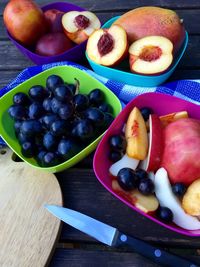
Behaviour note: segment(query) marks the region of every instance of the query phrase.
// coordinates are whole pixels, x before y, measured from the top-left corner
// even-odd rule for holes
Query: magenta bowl
[[[187,110],[189,117],[200,119],[200,106],[184,100],[172,96],[159,93],[146,93],[137,97],[130,102],[119,114],[115,119],[108,129],[104,136],[100,142],[97,148],[94,156],[93,165],[94,171],[96,176],[100,182],[107,190],[124,203],[135,211],[157,223],[158,224],[178,233],[190,236],[200,236],[200,230],[196,230],[192,231],[186,230],[179,227],[174,224],[166,224],[161,221],[153,215],[147,214],[140,210],[116,192],[112,188],[112,178],[109,172],[109,168],[112,164],[108,157],[109,151],[108,140],[112,135],[121,133],[125,122],[127,121],[128,116],[131,111],[135,106],[139,108],[145,107],[149,107],[157,114],[161,116],[169,113]]]
[[[76,45],[72,48],[61,54],[54,56],[42,56],[35,53],[18,42],[10,35],[8,31],[7,32],[9,38],[13,43],[21,52],[23,54],[27,57],[34,63],[38,65],[46,64],[54,62],[63,61],[68,60],[66,61],[71,61],[78,62],[85,57],[86,41],[78,45]],[[82,8],[73,4],[65,2],[55,2],[44,6],[42,8],[43,11],[46,11],[50,9],[57,9],[64,12],[72,11],[74,10],[78,11],[82,11],[86,10]]]

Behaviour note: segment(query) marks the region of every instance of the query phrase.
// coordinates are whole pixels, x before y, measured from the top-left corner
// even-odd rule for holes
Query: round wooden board
[[[16,162],[12,160],[13,153],[8,148],[5,154],[2,152],[6,150],[0,150],[0,232],[0,267],[18,267],[45,266],[49,259],[52,252],[59,233],[61,222],[46,210],[44,206],[46,204],[62,205],[62,195],[60,187],[56,177],[52,174],[35,169],[23,162]]]

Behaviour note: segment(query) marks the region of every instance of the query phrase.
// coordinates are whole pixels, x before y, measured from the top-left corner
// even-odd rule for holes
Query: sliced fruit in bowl
[[[4,11],[4,23],[6,27],[8,36],[15,46],[27,57],[36,64],[41,65],[65,60],[77,62],[83,59],[85,51],[87,35],[85,35],[86,38],[81,38],[83,31],[79,29],[76,34],[79,41],[78,43],[74,42],[76,40],[71,40],[65,33],[62,23],[62,17],[72,11],[75,12],[89,12],[84,9],[71,3],[63,2],[56,2],[50,3],[41,7],[30,0],[13,0],[8,3]],[[94,27],[100,27],[100,20],[93,14],[97,22]],[[90,22],[93,26],[92,18]]]
[[[88,40],[86,50],[87,48],[87,53],[89,57],[97,63],[106,66],[112,66],[118,63],[125,57],[127,53],[128,45],[127,36],[125,30],[121,27],[117,25],[113,25],[108,29],[100,29],[96,31],[92,34]]]
[[[99,59],[101,54],[91,55],[91,53],[95,54],[98,50],[93,50],[93,51],[86,49],[86,57],[91,67],[96,73],[109,79],[114,80],[131,85],[145,87],[151,87],[159,85],[166,81],[174,71],[181,59],[188,45],[188,35],[185,30],[183,22],[173,10],[155,7],[144,7],[134,9],[120,16],[114,17],[107,21],[107,22],[101,27],[107,31],[114,25],[122,27],[125,31],[128,39],[129,57],[124,52],[124,56],[122,57],[123,52],[120,52],[121,57],[116,58],[117,52],[113,55],[111,51],[113,62],[105,62]],[[150,41],[146,44],[145,38]],[[153,36],[157,36],[155,41]],[[109,58],[109,53],[105,56]],[[135,14],[137,19],[134,18]]]
[[[170,177],[169,167],[164,168],[162,159],[166,149],[166,137],[164,133],[168,127],[170,128],[178,122],[181,124],[186,120],[189,122],[195,120],[200,125],[199,106],[187,101],[168,95],[157,93],[147,93],[139,96],[132,100],[120,113],[109,128],[99,144],[96,150],[93,163],[94,170],[97,178],[108,191],[134,210],[155,222],[173,231],[190,236],[200,236],[200,222],[197,216],[190,215],[186,212],[187,208],[184,202],[188,203],[189,208],[191,205],[191,196],[195,201],[198,207],[196,191],[191,185],[188,187],[187,180],[183,179],[178,183],[173,181],[173,177]],[[140,127],[141,123],[136,124],[138,119],[129,115],[135,110],[139,110],[144,116],[143,118],[147,125],[146,130],[151,137],[151,141],[148,143],[147,156],[143,161],[133,157],[126,155],[126,149],[114,148],[110,145],[110,140],[115,136],[125,136],[126,129],[130,129],[134,132],[135,127],[127,126],[127,121],[130,119],[133,125]],[[179,164],[179,159],[176,159],[178,151],[168,154],[169,164],[171,159]],[[117,151],[121,153],[121,159],[114,160],[110,155],[112,151]],[[191,155],[197,155],[196,152],[200,153],[200,146],[197,147],[188,153],[190,158],[195,158]],[[185,158],[177,169],[187,167],[188,158]],[[146,117],[147,106],[151,112],[149,115],[151,121],[147,124]],[[195,167],[195,161],[189,166],[193,171]],[[148,209],[148,199],[153,203]],[[197,138],[197,131],[193,129],[196,133],[195,138]],[[196,175],[195,181],[197,181],[198,175]],[[166,120],[163,125],[162,120]],[[146,161],[146,165],[141,165]],[[181,132],[184,137],[184,131]],[[185,147],[186,153],[188,149]],[[136,132],[141,135],[139,131]],[[191,140],[193,140],[193,134]],[[188,194],[186,190],[188,188]]]
[[[172,63],[173,59],[173,46],[172,42],[168,39],[162,36],[148,36],[140,39],[134,42],[129,48],[129,58],[130,70],[135,73],[146,74],[157,74],[161,73],[169,68]]]
[[[90,35],[96,30],[100,28],[101,24],[100,21],[97,16],[93,13],[89,11],[72,11],[65,13],[62,18],[62,25],[67,36],[74,42],[78,44],[82,43],[82,42],[87,40]]]

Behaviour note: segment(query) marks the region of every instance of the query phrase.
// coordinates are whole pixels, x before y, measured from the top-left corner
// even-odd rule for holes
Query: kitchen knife
[[[69,209],[54,205],[45,205],[48,211],[61,220],[73,227],[91,236],[101,242],[110,246],[117,247],[123,246],[125,245],[142,255],[152,260],[157,263],[165,266],[169,266],[194,267],[198,266],[190,261],[167,252],[151,245],[141,240],[127,235],[121,232],[117,229],[113,227],[95,219],[74,210]]]

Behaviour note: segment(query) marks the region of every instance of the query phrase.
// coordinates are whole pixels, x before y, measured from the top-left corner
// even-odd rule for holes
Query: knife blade
[[[45,205],[46,209],[55,216],[64,222],[77,229],[85,233],[103,243],[110,246],[115,247],[126,246],[132,249],[138,253],[152,260],[157,263],[165,266],[169,266],[194,267],[198,266],[197,264],[168,252],[159,248],[153,246],[139,239],[125,234],[121,232],[117,229],[109,225],[95,219],[79,212],[74,210],[54,205]]]

